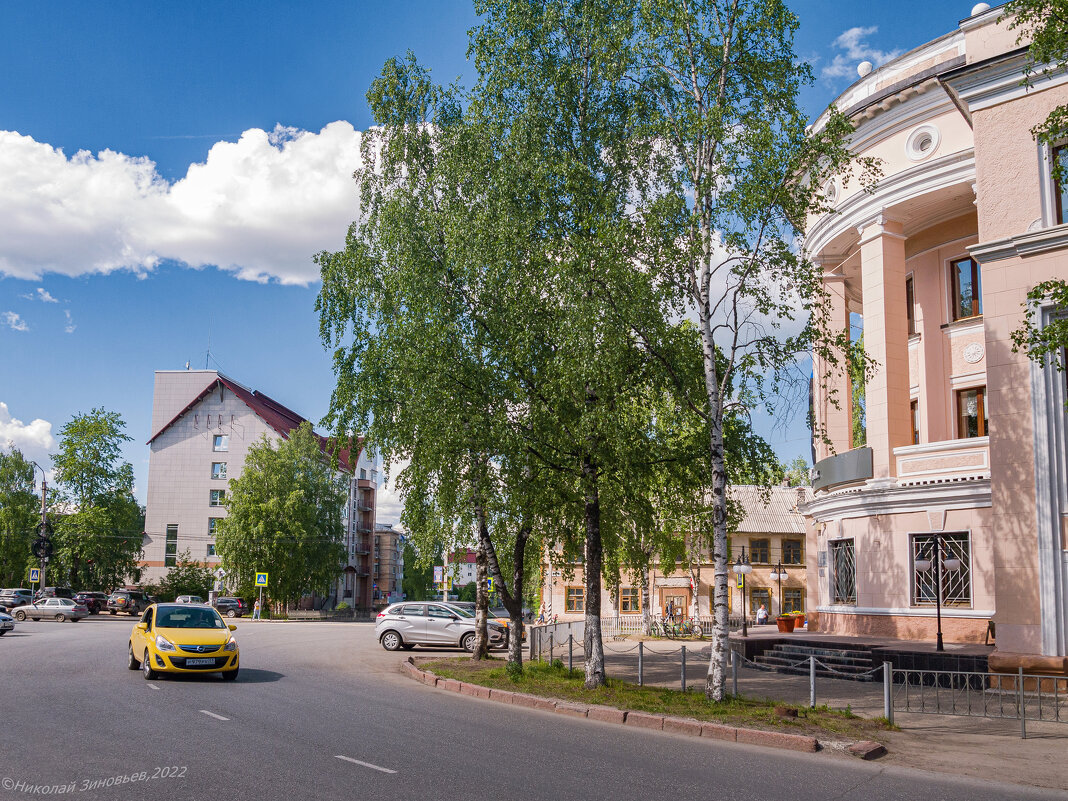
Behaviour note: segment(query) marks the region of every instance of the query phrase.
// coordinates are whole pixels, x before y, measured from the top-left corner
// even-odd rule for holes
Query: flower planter
[[[791,616],[781,616],[776,619],[779,633],[792,633],[795,625],[794,618]]]

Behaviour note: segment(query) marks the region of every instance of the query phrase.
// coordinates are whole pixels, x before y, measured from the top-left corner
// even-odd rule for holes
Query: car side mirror
[[[232,633],[232,631],[236,631],[237,626],[233,624],[228,624],[228,628]]]
[[[135,625],[135,629],[142,631],[148,631],[148,622],[140,622]]]

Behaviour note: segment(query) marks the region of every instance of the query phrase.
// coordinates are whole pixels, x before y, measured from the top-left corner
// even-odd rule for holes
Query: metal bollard
[[[732,677],[733,685],[733,696],[738,697],[738,652],[732,649],[730,652],[731,656]]]
[[[569,633],[568,638],[568,671],[570,677],[573,671],[573,634]]]
[[[815,657],[810,655],[810,708],[815,708],[816,704],[816,676]]]
[[[1024,681],[1023,668],[1019,666],[1017,676],[1019,705],[1021,728],[1021,738],[1027,739],[1026,726],[1026,709],[1025,704],[1026,702],[1024,690]]]
[[[686,693],[686,647],[684,644],[681,648],[681,688],[682,692]]]
[[[644,655],[643,642],[639,642],[638,647],[638,685],[643,687],[643,671]]]
[[[888,661],[883,661],[883,690],[884,716],[891,726],[894,722],[894,714],[892,694],[892,663]]]
[[[550,652],[549,659],[550,665],[553,661],[554,657],[554,633],[550,632],[549,636],[549,640]]]

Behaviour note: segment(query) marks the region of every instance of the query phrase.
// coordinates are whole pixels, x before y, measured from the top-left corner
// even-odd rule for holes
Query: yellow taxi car
[[[231,633],[237,626],[227,624],[213,607],[205,605],[167,603],[150,605],[132,631],[129,643],[128,669],[140,670],[147,681],[162,673],[200,673],[221,672],[224,679],[233,680],[239,676],[239,648]]]

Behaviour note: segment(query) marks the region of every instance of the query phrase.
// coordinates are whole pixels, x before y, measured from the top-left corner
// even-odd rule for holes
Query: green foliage
[[[783,466],[783,479],[787,482],[789,486],[810,486],[810,466],[804,457],[796,457],[793,461],[788,464]]]
[[[430,551],[426,559],[409,538],[405,538],[403,553],[404,572],[402,580],[402,590],[406,600],[426,600],[433,595],[433,564],[443,564],[441,554]]]
[[[176,564],[170,568],[158,585],[158,594],[161,599],[172,601],[180,595],[196,595],[206,599],[214,584],[215,578],[214,571],[208,565],[197,562],[192,559],[190,550],[186,549],[178,554],[176,558]]]
[[[866,445],[866,386],[867,372],[863,333],[858,338],[851,342],[847,355],[847,374],[850,382],[851,398],[851,439],[853,448],[858,448]]]
[[[35,529],[40,521],[40,501],[34,490],[34,467],[17,448],[12,447],[9,453],[0,452],[0,587],[24,586],[28,578],[28,568],[36,563],[30,552],[30,547],[35,535]]]
[[[351,606],[346,602],[342,601],[335,606],[335,611],[345,611],[351,609]]]
[[[322,452],[320,439],[306,422],[276,445],[265,437],[250,447],[241,477],[231,480],[226,505],[228,515],[219,522],[215,547],[229,584],[251,597],[255,572],[270,572],[270,595],[289,604],[308,592],[326,592],[340,574],[345,560],[344,531],[341,515],[347,499],[347,484],[332,469],[328,457]]]
[[[524,672],[523,666],[521,662],[509,661],[505,667],[505,672],[511,682],[518,683],[522,680]]]
[[[62,580],[75,589],[107,591],[123,585],[129,580],[139,581],[138,563],[142,555],[144,512],[133,496],[133,467],[121,459],[121,446],[133,438],[124,433],[125,423],[118,413],[96,408],[87,413],[75,415],[60,431],[59,452],[52,455],[58,489],[51,508],[63,510],[54,519],[56,551],[49,565],[49,582]]]
[[[1068,316],[1062,314],[1050,316],[1042,326],[1039,322],[1038,317],[1042,308],[1051,306],[1055,310],[1068,311],[1068,282],[1061,280],[1049,280],[1038,284],[1029,291],[1024,305],[1024,317],[1022,325],[1012,333],[1013,352],[1024,351],[1031,360],[1043,365],[1047,360],[1059,372],[1066,371],[1066,350],[1068,346]]]

